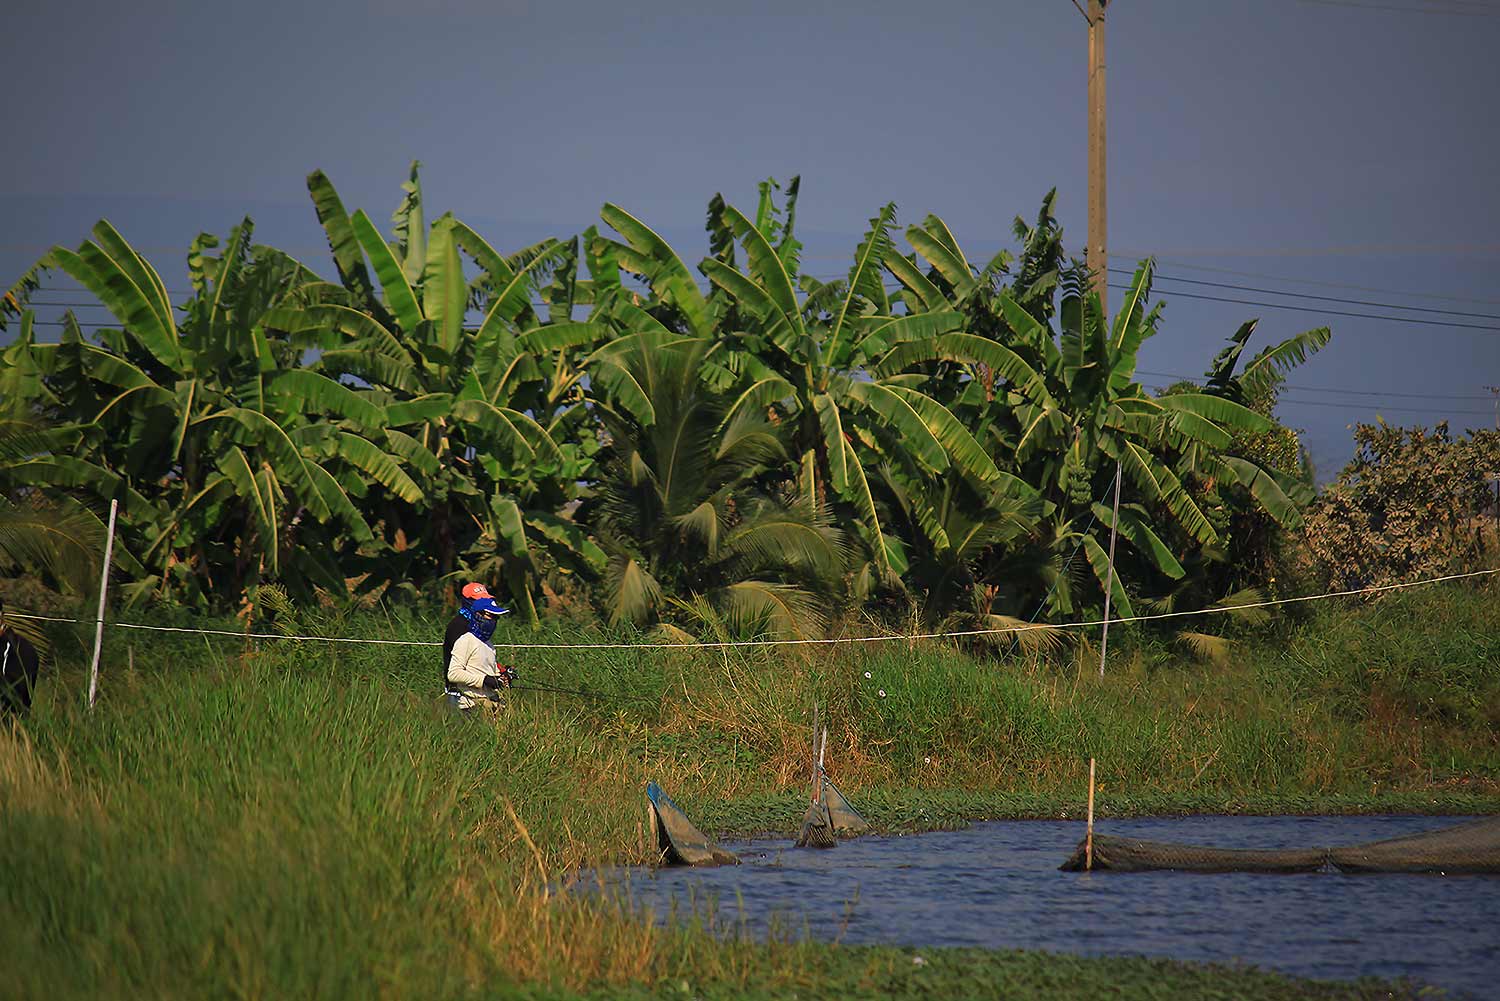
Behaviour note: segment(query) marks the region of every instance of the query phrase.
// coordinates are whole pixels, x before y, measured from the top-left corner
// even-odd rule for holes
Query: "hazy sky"
[[[0,160],[0,288],[53,243],[76,245],[105,216],[153,260],[172,290],[186,285],[182,251],[200,229],[222,233],[248,212],[259,240],[290,249],[326,275],[333,272],[303,184],[310,169],[325,169],[347,203],[386,222],[411,159],[422,159],[429,218],[451,209],[504,250],[583,229],[606,200],[618,202],[665,235],[691,264],[705,254],[704,205],[715,192],[752,207],[760,178],[803,175],[799,222],[811,273],[842,271],[868,217],[894,199],[903,225],[939,213],[975,258],[1010,244],[1010,223],[1056,185],[1069,248],[1082,254],[1086,204],[1086,24],[1069,0],[973,3],[532,3],[525,0],[344,3],[47,3],[11,11],[0,44],[0,78],[9,97],[7,156]],[[1328,322],[1334,343],[1295,375],[1280,416],[1304,430],[1325,478],[1349,457],[1348,424],[1383,414],[1390,422],[1490,426],[1496,418],[1487,386],[1500,385],[1500,139],[1493,96],[1500,91],[1500,0],[1114,0],[1108,22],[1110,248],[1117,267],[1156,254],[1167,321],[1143,354],[1144,371],[1198,375],[1242,319],[1262,317],[1255,346]],[[1402,322],[1306,312],[1307,307],[1402,318]],[[66,275],[38,302],[68,301]]]

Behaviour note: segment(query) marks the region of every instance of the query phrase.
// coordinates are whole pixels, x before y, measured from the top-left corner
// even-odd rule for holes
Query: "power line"
[[[1470,415],[1491,417],[1493,412],[1484,410],[1467,410],[1424,408],[1397,405],[1393,406],[1383,406],[1372,403],[1368,404],[1349,403],[1334,401],[1319,401],[1290,398],[1279,398],[1276,406],[1285,404],[1359,410],[1368,412],[1372,410],[1379,411],[1384,410],[1443,415]]]
[[[1244,305],[1283,310],[1416,325],[1500,333],[1500,325],[1466,323],[1451,321],[1381,315],[1373,313],[1331,309],[1326,307],[1297,305],[1174,290],[1169,290],[1165,295],[1190,299]],[[1246,288],[1250,291],[1261,291],[1277,295],[1299,295],[1295,293],[1285,293],[1224,284],[1228,288]],[[1320,297],[1304,296],[1310,298],[1326,298],[1336,302],[1360,303],[1355,300],[1343,300],[1332,297]],[[1129,289],[1129,284],[1113,283],[1108,286],[1115,289]],[[169,295],[193,295],[193,293],[168,290]],[[53,287],[51,291],[73,292],[86,290],[61,289]],[[890,290],[901,288],[898,284],[886,286]],[[1413,309],[1418,307],[1395,306],[1392,308]],[[1490,316],[1490,314],[1457,314],[1475,316]],[[1447,313],[1451,311],[1430,310],[1434,313]],[[78,307],[96,305],[79,303]],[[1191,282],[1191,279],[1168,279]],[[712,287],[706,285],[700,291]],[[63,325],[55,322],[47,325]]]
[[[1161,262],[1178,268],[1273,281],[1280,281],[1325,288],[1345,289],[1414,298],[1422,298],[1485,305],[1500,305],[1500,300],[1480,299],[1423,292],[1414,292],[1395,289],[1317,280],[1195,264],[1175,259],[1158,258]],[[1110,256],[1125,257],[1130,255],[1117,254]]]
[[[1190,257],[1205,258],[1243,257],[1285,259],[1327,259],[1407,257],[1418,256],[1448,258],[1492,257],[1500,253],[1500,243],[1373,243],[1315,246],[1264,247],[1256,248],[1208,247],[1122,251],[1112,256],[1139,260],[1147,257],[1172,258]]]
[[[1441,393],[1418,393],[1386,391],[1353,390],[1329,387],[1321,387],[1296,384],[1284,384],[1284,389],[1351,395],[1410,398],[1421,399],[1479,400],[1488,401],[1492,397],[1479,395],[1452,395]],[[1143,370],[1138,370],[1135,374],[1195,382],[1205,379],[1205,375],[1194,376],[1182,374]]]
[[[1283,389],[1390,398],[1406,398],[1424,400],[1489,401],[1489,396],[1467,395],[1450,395],[1439,393],[1414,393],[1390,391],[1350,390],[1330,387],[1317,387],[1294,385],[1285,385]],[[1283,397],[1278,402],[1359,409],[1369,409],[1373,404],[1322,402]],[[1383,409],[1446,414],[1472,414],[1487,415],[1488,411],[1442,410],[1396,406],[1387,406]],[[1182,374],[1139,370],[1136,374],[1141,375],[1195,382],[1205,377]],[[103,321],[79,321],[78,326],[83,329],[97,330],[117,326]],[[68,325],[62,321],[33,321],[34,326],[63,327]],[[546,307],[545,303],[533,303],[533,307]]]
[[[30,306],[37,306],[54,307],[70,309],[92,308],[97,309],[108,309],[108,305],[98,302],[55,302],[32,300],[25,305]],[[79,292],[86,292],[86,289],[80,289]],[[72,291],[70,290],[55,290],[59,291]]]
[[[1255,306],[1299,312],[1341,316],[1417,325],[1496,332],[1500,332],[1500,326],[1472,324],[1415,318],[1385,316],[1377,314],[1354,312],[1318,307],[1276,303],[1179,291],[1172,291],[1169,295],[1181,298]],[[1129,289],[1127,284],[1111,284],[1110,288]]]
[[[1272,289],[1161,274],[1156,274],[1155,279],[1248,292],[1363,306],[1500,321],[1500,315],[1389,303]],[[1123,274],[1134,273],[1127,269],[1111,268],[1110,271]]]
[[[1286,290],[1196,279],[1157,272],[1156,279],[1262,294],[1327,301],[1336,303],[1500,321],[1500,314],[1423,307],[1334,296],[1323,296]],[[1172,262],[1177,267],[1325,287],[1380,292],[1398,295],[1486,305],[1500,305],[1500,300],[1475,299],[1316,281]],[[90,295],[89,288],[44,285],[41,290],[68,295]],[[802,276],[827,282],[847,278],[847,273],[801,272]],[[102,306],[97,303],[35,302],[35,304],[60,307],[85,306],[92,308]],[[167,295],[193,297],[198,293],[180,289],[167,289]],[[715,286],[705,278],[694,278],[700,290],[712,290]],[[1123,275],[1134,274],[1134,268],[1111,267],[1110,271]],[[887,290],[893,291],[904,287],[893,279],[884,283]]]
[[[1489,411],[1427,408],[1398,405],[1381,405],[1374,402],[1366,403],[1331,401],[1318,401],[1283,396],[1278,399],[1278,405],[1283,404],[1330,407],[1365,411],[1384,410],[1445,415],[1466,415],[1489,416]],[[1285,385],[1284,389],[1386,398],[1403,398],[1430,401],[1448,400],[1461,401],[1488,401],[1491,397],[1474,395],[1451,395],[1439,393],[1414,393],[1391,391],[1351,390],[1328,387]],[[1194,382],[1201,380],[1203,376],[1138,370],[1136,374]],[[115,324],[103,321],[75,321],[80,329],[91,331],[119,327]],[[33,321],[34,326],[67,327],[66,321]],[[546,303],[532,303],[533,308],[546,308]]]
[[[1157,275],[1162,280],[1188,282],[1270,294],[1325,299],[1338,303],[1366,304],[1362,301],[1331,297],[1302,296],[1298,293],[1256,288],[1226,283],[1211,283],[1173,276]],[[109,307],[99,301],[54,301],[32,300],[27,305],[72,309],[103,309]],[[1500,320],[1500,314],[1487,314],[1440,310],[1391,304],[1373,303],[1369,305],[1388,305],[1392,308]],[[53,286],[40,286],[39,291],[50,294],[92,296],[92,291],[84,287]],[[825,282],[845,279],[846,275],[842,273],[835,274],[802,272],[801,276]],[[198,294],[190,290],[167,289],[167,296],[193,298]],[[905,286],[893,278],[882,283],[887,292],[901,291]],[[697,288],[705,292],[715,291],[717,287],[705,279],[696,279]],[[1122,274],[1133,273],[1125,269],[1109,269]],[[643,292],[650,289],[645,283],[638,286]]]
[[[1424,14],[1446,14],[1466,16],[1486,17],[1500,16],[1500,12],[1491,8],[1467,8],[1444,6],[1413,7],[1382,3],[1373,3],[1362,0],[1299,0],[1305,4],[1310,4],[1358,9]]]

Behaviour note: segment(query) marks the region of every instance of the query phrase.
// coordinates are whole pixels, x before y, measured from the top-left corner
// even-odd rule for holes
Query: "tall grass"
[[[721,946],[703,930],[660,928],[607,897],[555,894],[564,873],[614,852],[639,858],[641,810],[633,798],[600,792],[635,784],[589,767],[590,744],[569,715],[519,706],[499,724],[450,718],[423,696],[318,667],[273,663],[226,669],[152,670],[89,714],[55,705],[27,727],[0,732],[0,879],[5,955],[38,957],[38,962],[8,964],[7,986],[23,995],[154,996],[461,996],[481,985],[527,982],[557,985],[651,981],[686,966],[726,979],[748,965],[747,946]]]
[[[934,643],[744,650],[525,651],[511,655],[526,683],[582,689],[592,696],[518,691],[498,718],[455,719],[438,701],[436,650],[111,633],[98,708],[82,709],[83,665],[78,657],[51,674],[27,723],[0,729],[0,953],[35,961],[9,965],[5,984],[23,996],[466,996],[510,986],[554,990],[655,983],[806,984],[827,957],[809,944],[743,942],[701,925],[653,923],[607,895],[558,892],[580,869],[647,858],[643,782],[655,777],[707,828],[789,830],[799,818],[814,699],[830,724],[830,772],[879,826],[927,828],[981,815],[1069,814],[1082,804],[1084,760],[1098,757],[1104,810],[1445,805],[1493,809],[1499,804],[1500,589],[1449,587],[1316,614],[1292,630],[1242,642],[1227,668],[1182,662],[1154,635],[1124,631],[1103,681],[1089,652],[1052,662],[986,660]],[[426,640],[439,634],[438,620],[370,612],[328,620],[310,612],[298,629]],[[498,640],[558,642],[584,638],[556,629],[502,633]]]

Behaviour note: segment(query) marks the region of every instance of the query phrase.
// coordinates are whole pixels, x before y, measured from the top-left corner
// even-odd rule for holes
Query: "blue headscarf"
[[[475,600],[465,615],[470,623],[470,633],[485,642],[489,642],[495,629],[497,617],[509,611],[490,598],[481,598]]]

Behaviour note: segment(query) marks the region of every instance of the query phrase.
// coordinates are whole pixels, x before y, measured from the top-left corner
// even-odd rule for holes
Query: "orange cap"
[[[490,593],[484,584],[476,582],[471,582],[463,587],[461,593],[463,598],[471,600],[491,597]]]

